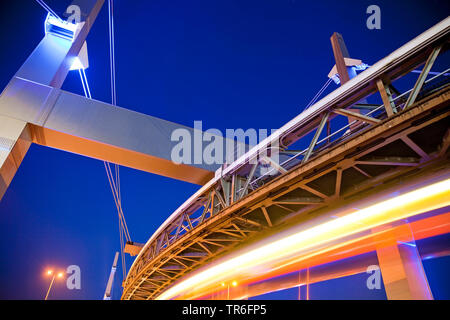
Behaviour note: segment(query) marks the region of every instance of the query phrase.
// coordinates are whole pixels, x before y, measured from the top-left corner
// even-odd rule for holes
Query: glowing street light
[[[229,300],[230,296],[230,283],[228,283],[222,282],[221,285],[223,287],[227,286],[227,300]],[[236,287],[238,285],[237,281],[233,280],[231,283],[231,286]]]
[[[47,300],[55,278],[56,276],[58,279],[62,279],[64,275],[64,273],[62,272],[58,272],[56,275],[53,270],[49,269],[46,273],[47,276],[52,276],[52,279],[46,295],[44,300]]]

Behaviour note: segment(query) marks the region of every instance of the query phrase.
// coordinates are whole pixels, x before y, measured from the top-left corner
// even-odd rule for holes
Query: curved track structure
[[[435,60],[440,58],[449,48],[450,18],[447,18],[346,83],[306,110],[230,165],[216,172],[216,176],[200,189],[172,214],[151,237],[140,251],[125,280],[122,299],[154,299],[193,271],[240,247],[244,243],[276,233],[282,227],[354,201],[377,193],[401,180],[405,182],[431,172],[449,172],[448,152],[450,140],[449,80],[445,72],[430,77],[429,72]],[[422,73],[413,77],[413,85],[400,91],[399,86],[412,77],[411,71],[422,65]],[[275,164],[268,156],[278,153],[280,162]],[[276,151],[272,146],[278,144]]]

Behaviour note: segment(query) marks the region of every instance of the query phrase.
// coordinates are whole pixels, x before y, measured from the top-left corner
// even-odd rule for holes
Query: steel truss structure
[[[138,253],[125,281],[122,299],[154,299],[173,284],[196,269],[245,244],[275,233],[289,225],[305,221],[326,211],[381,191],[401,181],[406,182],[426,174],[449,172],[450,118],[448,69],[433,77],[428,77],[435,60],[443,56],[449,46],[450,16],[352,79],[343,79],[343,85],[310,107],[235,161],[213,173],[217,166],[175,164],[170,157],[170,133],[180,125],[65,92],[59,89],[85,42],[87,35],[105,0],[73,0],[81,7],[82,19],[72,39],[63,39],[51,33],[47,34],[0,95],[0,199],[6,191],[31,144],[36,143],[194,183],[206,184],[173,213],[142,247],[129,242],[130,251]],[[423,69],[410,90],[399,90],[396,82],[411,77],[410,72],[423,64]],[[104,119],[123,124],[120,128],[99,127],[98,123]],[[272,161],[273,154],[279,155],[280,162]]]
[[[192,271],[242,244],[275,232],[284,225],[312,216],[325,208],[338,207],[350,201],[378,191],[400,179],[404,181],[428,170],[449,170],[448,154],[450,139],[449,81],[444,72],[427,80],[431,68],[437,57],[449,49],[449,19],[445,19],[440,25],[429,30],[318,102],[305,112],[274,135],[281,147],[277,150],[270,150],[268,144],[263,143],[248,152],[243,158],[232,164],[185,202],[153,235],[142,249],[132,266],[124,283],[123,299],[154,299],[175,282]],[[420,65],[424,66],[413,88],[402,93],[394,87],[394,82],[407,76]],[[282,160],[278,165],[259,155],[278,151]],[[364,99],[381,99],[382,104],[359,103]],[[303,144],[309,146],[303,150],[291,150],[294,146]],[[344,117],[352,119],[348,124],[341,124]],[[338,128],[333,128],[333,122],[338,123]],[[262,167],[266,173],[258,174]]]

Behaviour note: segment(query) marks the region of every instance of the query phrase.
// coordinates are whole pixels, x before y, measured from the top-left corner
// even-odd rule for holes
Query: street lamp
[[[227,300],[231,299],[230,298],[230,283],[221,282],[223,283],[221,283],[222,287],[228,286],[227,287]],[[231,286],[236,287],[238,285],[237,281],[233,280],[231,283]]]
[[[62,279],[64,275],[64,273],[62,272],[55,273],[53,270],[49,269],[46,273],[47,276],[52,276],[52,279],[46,295],[44,300],[47,300],[55,278]]]

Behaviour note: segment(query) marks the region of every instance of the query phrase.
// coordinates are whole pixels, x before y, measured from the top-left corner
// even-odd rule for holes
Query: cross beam
[[[194,137],[194,129],[154,117],[125,109],[70,93],[62,90],[18,78],[14,78],[10,83],[8,90],[2,96],[0,100],[0,115],[26,123],[28,141],[42,145],[74,153],[173,178],[198,184],[203,184],[211,178],[218,165],[195,164],[191,165],[173,163],[171,159],[171,151],[178,141],[171,141],[171,133],[177,129],[185,129]],[[193,154],[193,145],[191,145],[191,154]]]

